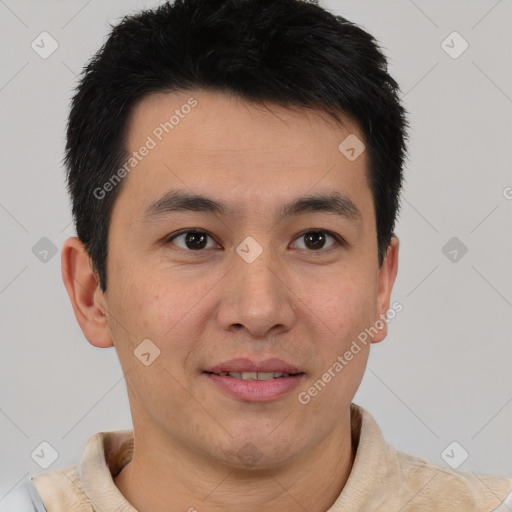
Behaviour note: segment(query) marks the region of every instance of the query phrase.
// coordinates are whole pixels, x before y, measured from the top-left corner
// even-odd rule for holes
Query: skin
[[[102,294],[88,254],[77,238],[67,239],[62,252],[63,278],[79,323],[88,341],[96,347],[115,347],[125,374],[134,427],[135,447],[133,459],[114,480],[116,485],[129,502],[141,512],[197,509],[212,511],[325,511],[333,504],[346,483],[355,455],[351,446],[350,405],[365,372],[370,343],[305,406],[298,401],[298,393],[308,389],[350,346],[357,335],[387,313],[398,264],[398,239],[393,237],[382,266],[378,266],[375,212],[367,175],[367,152],[351,163],[337,148],[349,133],[364,139],[356,124],[347,119],[342,126],[320,111],[292,110],[272,105],[268,109],[219,92],[196,92],[155,94],[142,100],[131,113],[127,142],[129,153],[141,147],[154,129],[193,96],[199,103],[126,177],[112,212],[107,267],[108,289]],[[306,375],[298,388],[277,399],[259,403],[240,400],[222,392],[202,373],[206,368],[237,356],[258,361],[275,356],[299,367]],[[273,217],[282,204],[309,193],[330,192],[336,190],[350,198],[361,212],[361,221],[355,222],[324,212],[311,212],[283,219],[276,224]],[[236,212],[228,217],[201,212],[177,212],[148,220],[143,211],[170,189],[178,189],[210,196],[231,206]],[[200,254],[185,244],[184,237],[168,241],[169,235],[186,228],[202,229],[212,236]],[[327,235],[323,249],[312,250],[302,234],[313,228],[331,231],[346,240],[344,246]],[[135,347],[148,338],[162,351],[150,366],[145,366],[133,354]],[[254,238],[264,251],[249,265],[236,253],[236,248],[248,235]],[[244,463],[239,454],[250,445],[257,455],[252,466]],[[386,322],[370,342],[377,343],[387,336]]]

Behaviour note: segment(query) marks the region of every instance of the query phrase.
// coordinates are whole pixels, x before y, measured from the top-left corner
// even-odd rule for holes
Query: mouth
[[[243,358],[227,361],[202,372],[222,393],[243,401],[250,402],[261,402],[275,400],[287,394],[299,385],[307,375],[297,367],[289,364],[279,359],[268,359],[258,363]]]

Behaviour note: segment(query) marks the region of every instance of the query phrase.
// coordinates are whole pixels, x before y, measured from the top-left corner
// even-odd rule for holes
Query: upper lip
[[[214,366],[204,371],[217,374],[223,372],[268,372],[294,374],[303,373],[299,368],[280,359],[276,358],[271,358],[258,362],[252,360],[247,358],[236,358],[234,359],[228,360]]]

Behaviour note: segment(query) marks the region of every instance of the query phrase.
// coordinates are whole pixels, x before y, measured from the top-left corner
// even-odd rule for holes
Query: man
[[[48,511],[305,511],[503,511],[512,507],[512,479],[463,473],[396,451],[386,442],[370,414],[352,402],[364,373],[371,345],[387,337],[386,319],[400,306],[390,300],[397,271],[399,242],[393,231],[399,205],[405,147],[405,113],[397,98],[397,85],[386,71],[386,61],[373,38],[355,25],[312,4],[296,0],[181,0],[123,19],[86,69],[73,101],[68,128],[66,163],[78,238],[67,239],[62,252],[62,276],[77,319],[88,341],[96,347],[115,347],[125,374],[134,430],[98,433],[89,440],[80,464],[31,478],[32,505]]]

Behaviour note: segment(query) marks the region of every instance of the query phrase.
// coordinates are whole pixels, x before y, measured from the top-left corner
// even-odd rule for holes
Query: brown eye
[[[297,240],[304,240],[304,247],[298,247],[300,248],[304,248],[310,251],[318,251],[322,249],[330,248],[336,242],[336,238],[334,235],[322,230],[318,230],[314,231],[309,231],[302,234]],[[329,238],[333,239],[334,243],[332,243],[326,247],[326,243]]]
[[[193,230],[188,230],[190,231],[185,231],[171,237],[168,242],[176,243],[180,248],[192,251],[200,251],[203,249],[217,246],[213,240],[210,235],[203,231]],[[213,245],[207,248],[208,243],[208,238],[212,239]],[[181,245],[175,242],[175,241],[180,239]]]

